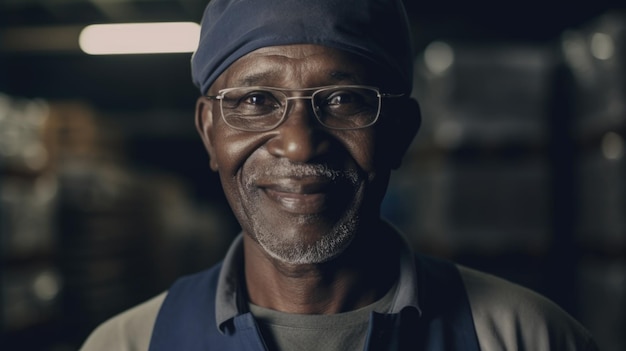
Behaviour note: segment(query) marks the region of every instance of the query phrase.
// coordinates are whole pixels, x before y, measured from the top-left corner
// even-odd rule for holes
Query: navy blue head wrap
[[[201,93],[205,94],[216,79],[236,60],[257,49],[264,47],[295,44],[316,44],[343,50],[363,57],[371,61],[384,72],[396,85],[397,92],[410,93],[412,88],[413,55],[408,20],[401,0],[211,0],[206,9],[202,20],[200,41],[191,63],[193,81],[200,89]]]

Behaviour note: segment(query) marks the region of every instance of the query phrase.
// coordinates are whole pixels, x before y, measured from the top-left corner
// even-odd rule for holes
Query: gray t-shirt
[[[330,351],[363,350],[371,312],[385,313],[389,312],[397,289],[395,284],[381,299],[365,307],[350,312],[326,315],[321,314],[317,315],[295,314],[281,312],[261,307],[250,303],[248,307],[257,320],[265,341],[269,350],[274,351],[292,350],[301,351],[312,351],[319,350]]]

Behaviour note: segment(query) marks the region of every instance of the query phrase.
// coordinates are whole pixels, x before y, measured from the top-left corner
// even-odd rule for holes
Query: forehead
[[[366,60],[356,55],[338,49],[317,45],[304,44],[300,45],[275,46],[262,48],[249,53],[234,62],[216,81],[212,86],[216,89],[221,89],[227,87],[242,86],[267,85],[281,87],[298,88],[338,84],[353,84],[376,85],[377,70]]]

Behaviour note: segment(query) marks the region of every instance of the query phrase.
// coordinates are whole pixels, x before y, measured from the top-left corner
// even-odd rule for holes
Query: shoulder
[[[215,281],[219,275],[221,263],[206,270],[179,278],[168,291],[160,294],[151,299],[121,313],[104,322],[93,331],[82,346],[80,351],[100,351],[108,350],[125,351],[148,350],[157,317],[162,310],[171,304],[172,300],[183,298],[193,297],[199,286],[207,286],[212,287],[209,291],[214,292]],[[188,304],[189,308],[194,308],[194,304]],[[200,299],[201,296],[194,296]]]
[[[587,330],[557,305],[546,298],[530,290],[497,277],[461,266],[458,267],[466,289],[481,349],[488,350],[516,349],[521,350],[597,350],[596,346]]]
[[[113,317],[94,330],[80,349],[84,351],[117,350],[124,351],[148,350],[154,324],[156,317],[167,294],[165,292],[118,315]]]

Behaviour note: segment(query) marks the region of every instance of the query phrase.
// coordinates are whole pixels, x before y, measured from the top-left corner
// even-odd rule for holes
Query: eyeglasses
[[[223,119],[227,125],[237,130],[257,132],[272,130],[281,124],[285,119],[289,109],[289,102],[298,99],[311,99],[312,109],[319,122],[327,128],[343,130],[364,128],[375,124],[380,114],[382,98],[400,97],[405,94],[388,94],[380,93],[379,89],[374,87],[358,85],[337,85],[321,87],[300,89],[286,89],[260,86],[227,88],[218,91],[218,95],[206,96],[206,98],[220,101],[220,108]],[[301,93],[296,96],[288,96],[288,93]],[[302,94],[310,91],[310,95]]]

